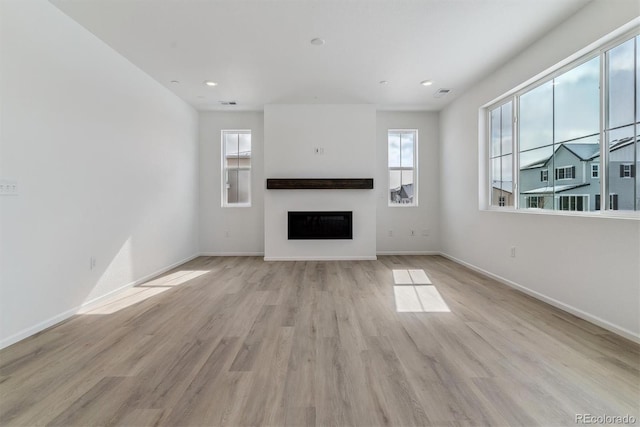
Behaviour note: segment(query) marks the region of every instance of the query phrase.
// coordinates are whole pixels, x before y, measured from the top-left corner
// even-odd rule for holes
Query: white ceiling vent
[[[440,89],[434,93],[434,97],[437,98],[441,98],[449,94],[451,90],[450,89],[442,88]]]
[[[218,102],[222,105],[237,105],[236,101],[220,101]]]

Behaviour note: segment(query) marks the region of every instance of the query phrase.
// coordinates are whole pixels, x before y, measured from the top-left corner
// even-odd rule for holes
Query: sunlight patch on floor
[[[420,269],[395,269],[392,270],[394,282],[397,285],[421,285],[432,284],[431,280],[429,279],[424,270]]]
[[[172,287],[177,286],[203,275],[209,272],[209,270],[183,270],[159,277],[150,281],[144,283],[139,286],[142,287],[153,287],[157,286],[164,287]]]
[[[393,270],[393,275],[394,283],[397,285],[409,285],[413,284],[413,282],[410,275],[408,270],[404,269],[399,269],[397,270]]]
[[[209,272],[208,270],[181,270],[157,278],[144,283],[140,285],[126,290],[96,305],[91,305],[79,311],[78,314],[102,315],[111,314],[153,297],[203,275]]]
[[[450,312],[450,310],[438,291],[434,286],[411,286],[401,285],[399,286],[394,286],[394,293],[397,312]]]
[[[171,287],[155,287],[151,288],[143,287],[135,287],[122,292],[118,296],[108,300],[96,307],[91,307],[86,311],[81,310],[79,314],[101,315],[112,314],[122,309],[126,308],[171,289]]]
[[[394,284],[394,293],[397,312],[450,312],[450,309],[423,269],[392,269]]]

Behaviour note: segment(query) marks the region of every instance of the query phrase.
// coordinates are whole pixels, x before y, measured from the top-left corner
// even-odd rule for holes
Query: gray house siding
[[[547,159],[538,159],[533,165],[523,165],[520,171],[519,182],[519,199],[521,207],[535,207],[547,209],[573,209],[593,211],[600,208],[598,201],[600,190],[600,184],[603,171],[599,155],[599,147],[595,144],[569,144],[560,144],[555,151],[555,155]],[[640,178],[638,174],[640,166],[640,150],[630,141],[622,141],[613,145],[609,155],[609,170],[608,185],[611,198],[609,202],[612,209],[627,210],[640,209]],[[597,175],[593,176],[593,164],[599,165]],[[584,198],[579,201],[564,196],[580,196]],[[547,173],[547,182],[542,180],[543,170]],[[536,198],[533,204],[529,199]],[[567,206],[569,200],[572,206]],[[640,146],[637,141],[635,145]]]

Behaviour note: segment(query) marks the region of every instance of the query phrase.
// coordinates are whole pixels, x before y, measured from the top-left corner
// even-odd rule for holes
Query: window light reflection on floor
[[[440,294],[423,269],[393,269],[394,291],[397,312],[450,312],[450,310]]]
[[[181,270],[157,278],[122,292],[98,305],[91,305],[80,310],[77,314],[103,315],[111,314],[150,298],[205,274],[210,271],[205,270]]]
[[[423,286],[401,285],[399,286],[394,286],[394,292],[397,312],[450,312],[449,307],[442,298],[435,286]]]

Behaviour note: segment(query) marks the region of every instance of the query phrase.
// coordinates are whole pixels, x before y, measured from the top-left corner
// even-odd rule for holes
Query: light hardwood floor
[[[81,315],[0,351],[0,425],[95,426],[99,425],[234,426],[332,425],[345,426],[575,425],[575,414],[630,415],[640,419],[640,346],[437,256],[384,256],[375,261],[341,262],[264,262],[260,257],[201,257],[88,313]],[[448,305],[451,312],[397,313],[392,278],[392,269],[424,269]]]

